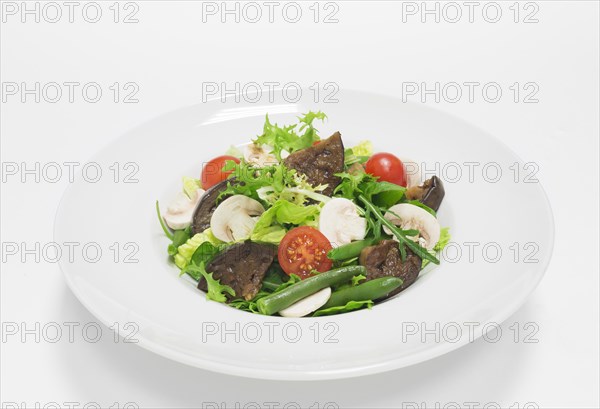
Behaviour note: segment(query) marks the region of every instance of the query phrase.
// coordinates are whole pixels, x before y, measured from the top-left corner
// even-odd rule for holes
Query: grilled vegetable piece
[[[427,180],[420,186],[415,186],[408,188],[405,194],[409,200],[418,200],[430,208],[437,212],[445,195],[445,190],[442,182],[440,178],[436,176],[434,176]]]
[[[298,172],[307,176],[307,180],[312,186],[323,185],[327,184],[327,188],[322,191],[324,195],[331,196],[341,179],[334,174],[344,172],[344,148],[340,133],[337,132],[330,137],[311,147],[292,153],[284,160],[284,164],[289,168],[295,169]]]
[[[403,285],[388,294],[388,298],[404,290],[415,282],[421,269],[422,260],[408,249],[406,260],[402,261],[397,241],[391,240],[385,240],[376,245],[367,247],[362,250],[359,259],[359,264],[365,266],[367,270],[366,279],[368,281],[383,277],[387,277],[391,276],[399,278],[403,281]]]
[[[208,189],[203,195],[194,212],[192,223],[192,230],[193,234],[200,233],[210,227],[211,218],[217,206],[217,199],[222,191],[224,191],[227,187],[227,182],[234,182],[231,180],[225,180]]]
[[[207,273],[213,273],[213,278],[220,281],[220,284],[230,286],[235,292],[235,297],[228,295],[228,301],[234,298],[243,298],[250,301],[259,291],[262,285],[263,278],[274,259],[277,250],[275,246],[267,244],[262,244],[246,241],[246,242],[234,244],[215,256],[206,267]],[[207,283],[202,277],[197,285],[200,290],[207,291]]]

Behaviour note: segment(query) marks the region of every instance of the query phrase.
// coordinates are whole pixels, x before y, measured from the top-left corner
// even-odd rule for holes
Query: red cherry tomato
[[[222,169],[227,161],[233,161],[239,164],[240,160],[235,157],[227,155],[223,155],[215,158],[203,164],[201,179],[202,186],[205,190],[209,188],[226,179],[227,179],[228,175],[232,173],[232,171],[223,171]]]
[[[374,176],[377,176],[379,181],[384,181],[396,184],[405,187],[407,186],[407,181],[405,167],[401,160],[393,154],[387,153],[376,153],[366,163],[366,172]]]
[[[328,240],[321,232],[314,228],[307,226],[301,226],[291,230],[285,235],[278,248],[278,256],[279,264],[287,275],[295,274],[304,279],[310,277],[312,270],[323,272],[330,270],[332,266],[332,261],[327,257],[327,253],[333,248]]]

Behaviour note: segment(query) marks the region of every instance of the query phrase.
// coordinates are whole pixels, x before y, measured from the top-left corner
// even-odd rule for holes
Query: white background
[[[1,82],[98,82],[106,95],[96,104],[87,103],[76,92],[75,102],[39,103],[4,94],[1,109],[1,162],[83,162],[132,127],[165,112],[202,101],[202,82],[293,82],[306,86],[330,81],[349,88],[402,96],[402,83],[497,82],[503,88],[503,99],[494,105],[476,94],[474,102],[436,103],[430,95],[425,104],[457,115],[502,139],[524,160],[539,164],[539,177],[553,207],[556,227],[555,251],[546,276],[527,303],[502,326],[507,335],[495,344],[481,340],[435,360],[393,372],[347,380],[299,383],[252,380],[211,373],[172,362],[132,345],[114,342],[108,329],[100,342],[48,343],[9,337],[1,346],[1,402],[23,402],[29,407],[50,402],[98,402],[102,407],[134,401],[139,407],[196,407],[213,401],[225,406],[296,402],[304,407],[334,402],[341,407],[400,407],[414,401],[432,407],[456,402],[463,406],[491,403],[519,408],[532,401],[539,407],[599,407],[598,153],[599,5],[594,1],[568,2],[538,1],[537,23],[513,22],[512,2],[500,2],[503,16],[496,24],[486,22],[479,7],[471,24],[466,14],[455,24],[429,16],[424,24],[416,14],[403,21],[402,2],[338,2],[337,23],[316,25],[306,2],[300,23],[290,24],[276,11],[275,22],[248,23],[212,16],[203,24],[201,3],[138,1],[137,24],[114,23],[110,3],[102,3],[103,17],[97,24],[86,23],[78,8],[71,24],[66,16],[55,24],[3,14],[1,33]],[[1,322],[33,323],[95,321],[67,289],[58,265],[14,256],[3,259],[1,279]],[[21,182],[18,176],[2,177],[1,242],[52,242],[54,214],[67,183]],[[110,84],[131,82],[139,84],[138,104],[113,103]],[[538,84],[537,103],[515,103],[509,86],[516,82]],[[514,342],[509,326],[532,322],[539,327],[534,343],[524,342],[524,333]]]

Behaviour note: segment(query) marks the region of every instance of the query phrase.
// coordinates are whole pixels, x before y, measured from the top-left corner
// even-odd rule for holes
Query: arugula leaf
[[[190,228],[187,229],[174,231],[172,242],[168,247],[168,254],[171,256],[175,256],[178,252],[178,248],[185,243],[190,239]]]
[[[414,205],[421,208],[425,210],[431,214],[435,217],[437,217],[436,212],[432,209],[424,204],[417,200],[410,200],[405,203],[408,203]]]
[[[405,232],[386,219],[385,219],[380,210],[362,195],[359,195],[358,199],[365,205],[369,212],[373,214],[382,224],[389,228],[393,235],[397,237],[399,241],[399,249],[402,260],[405,260],[407,254],[404,246],[408,247],[418,256],[423,260],[428,260],[436,264],[439,264],[439,260],[419,244],[410,239]]]
[[[328,308],[326,309],[318,310],[311,316],[316,317],[330,315],[348,312],[354,311],[365,307],[371,309],[374,304],[373,300],[365,300],[363,301],[350,301],[346,304],[342,306],[337,306]]]
[[[220,284],[220,281],[213,278],[213,273],[206,272],[203,261],[198,265],[190,265],[184,268],[181,274],[187,274],[198,281],[199,281],[201,277],[204,277],[207,283],[207,299],[223,303],[227,300],[225,293],[235,297],[235,291],[229,286]]]
[[[281,127],[270,122],[268,115],[266,115],[265,122],[263,129],[263,134],[257,137],[254,142],[259,145],[268,145],[273,147],[273,153],[278,160],[282,161],[282,150],[291,153],[312,146],[314,142],[319,140],[316,129],[312,126],[315,119],[323,121],[327,117],[323,112],[311,112],[299,117],[299,131],[304,133],[300,135],[296,133],[297,124]]]
[[[228,245],[216,245],[209,241],[205,241],[195,250],[191,258],[190,264],[199,265],[204,262],[205,266],[213,257],[224,249]]]
[[[174,236],[166,225],[162,216],[160,212],[159,202],[160,201],[156,200],[155,206],[160,225],[164,233],[170,240],[174,240]]]

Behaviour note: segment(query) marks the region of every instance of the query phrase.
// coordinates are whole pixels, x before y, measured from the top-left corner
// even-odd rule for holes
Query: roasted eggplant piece
[[[342,180],[334,174],[344,172],[344,148],[340,133],[337,132],[330,137],[311,147],[300,150],[289,155],[284,161],[285,166],[294,169],[299,173],[307,176],[307,181],[314,186],[327,184],[327,188],[323,190],[323,194],[329,196],[333,194],[334,190]]]
[[[390,293],[388,298],[404,290],[415,282],[421,269],[422,260],[408,249],[406,259],[402,261],[399,249],[399,243],[393,240],[385,240],[376,245],[367,247],[362,250],[359,259],[359,264],[365,266],[367,270],[366,279],[368,281],[378,278],[391,276],[399,278],[403,280],[403,285]]]
[[[200,233],[210,227],[210,220],[217,206],[217,200],[219,196],[227,187],[227,183],[232,181],[231,179],[222,181],[208,189],[203,195],[194,212],[192,223],[192,230],[193,234]],[[221,199],[227,198],[225,197]]]
[[[417,200],[437,212],[442,202],[445,195],[445,190],[442,182],[440,178],[436,176],[433,176],[421,185],[408,188],[405,194],[408,200]]]
[[[267,271],[273,262],[277,251],[275,246],[268,244],[263,244],[246,241],[246,242],[234,244],[215,256],[206,266],[206,271],[213,274],[213,278],[220,281],[221,284],[230,286],[235,292],[235,296],[231,296],[227,294],[228,301],[237,298],[243,298],[247,300],[254,298],[261,288],[263,279]],[[199,290],[207,291],[207,284],[205,278],[200,278],[198,285]]]

